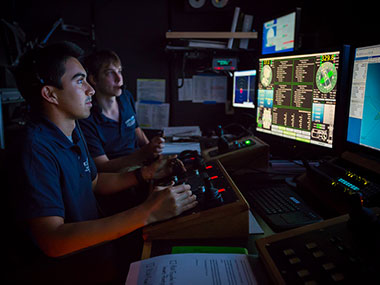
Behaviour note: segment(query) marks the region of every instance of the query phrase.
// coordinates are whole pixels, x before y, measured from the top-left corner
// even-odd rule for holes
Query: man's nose
[[[116,73],[116,82],[122,82],[123,78],[121,73]]]
[[[87,84],[87,90],[86,95],[91,96],[93,96],[95,93],[95,91],[93,87],[88,83]]]

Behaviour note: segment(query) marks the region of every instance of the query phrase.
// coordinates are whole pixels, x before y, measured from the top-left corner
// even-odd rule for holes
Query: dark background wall
[[[295,7],[302,7],[301,30],[303,49],[313,49],[338,46],[342,44],[356,45],[380,42],[378,17],[373,3],[366,0],[354,3],[334,1],[268,0],[263,1],[241,0],[229,0],[227,7],[220,9],[215,8],[207,1],[205,7],[198,9],[191,8],[186,0],[143,0],[135,1],[115,0],[49,1],[37,0],[31,1],[10,0],[0,3],[0,17],[10,23],[17,22],[25,34],[25,41],[42,40],[52,28],[54,23],[60,18],[67,24],[94,30],[96,39],[58,30],[53,33],[49,40],[51,42],[64,39],[74,41],[87,51],[94,49],[109,48],[114,49],[120,56],[124,66],[126,87],[136,95],[136,78],[159,78],[166,79],[166,101],[171,103],[170,125],[199,125],[203,128],[212,128],[219,124],[225,125],[235,120],[247,120],[241,110],[235,110],[235,115],[226,115],[224,104],[208,105],[177,101],[177,78],[181,75],[182,61],[181,55],[165,52],[166,41],[165,36],[166,31],[229,31],[235,6],[239,6],[244,13],[254,15],[254,28],[260,32],[263,21]],[[239,67],[244,68],[253,67],[259,55],[261,43],[259,39],[250,41],[250,51],[240,55]],[[207,67],[210,63],[210,57],[202,60],[187,60],[185,76],[191,76],[199,66]],[[2,65],[7,64],[7,55],[12,52],[5,44],[5,39],[1,37],[0,58]],[[231,96],[231,87],[227,96]]]

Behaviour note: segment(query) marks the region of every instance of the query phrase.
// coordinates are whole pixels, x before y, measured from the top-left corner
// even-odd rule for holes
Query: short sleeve
[[[23,204],[21,206],[23,218],[27,219],[46,216],[58,216],[65,217],[65,210],[59,178],[59,167],[53,155],[46,150],[41,146],[34,144],[32,146],[28,146],[27,150],[23,156],[21,173],[22,179],[20,178],[17,182],[21,184],[17,191],[21,191],[19,202]]]

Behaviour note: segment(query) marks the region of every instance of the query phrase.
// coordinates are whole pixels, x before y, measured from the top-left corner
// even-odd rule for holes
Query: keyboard
[[[286,183],[279,183],[274,185],[262,186],[243,193],[252,210],[261,216],[266,223],[271,227],[271,229],[277,232],[294,228],[321,221],[323,220],[319,215],[308,206],[305,203],[297,193]]]

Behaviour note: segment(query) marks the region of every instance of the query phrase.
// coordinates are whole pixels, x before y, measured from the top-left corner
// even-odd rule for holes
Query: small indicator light
[[[252,144],[251,143],[251,141],[249,140],[245,140],[245,144],[248,145]]]
[[[212,180],[218,178],[218,176],[213,176],[209,178]]]
[[[222,189],[218,189],[219,194],[221,192],[225,192],[226,191],[225,188],[220,188]]]
[[[210,165],[211,166],[206,166],[206,169],[210,169],[214,168]]]

